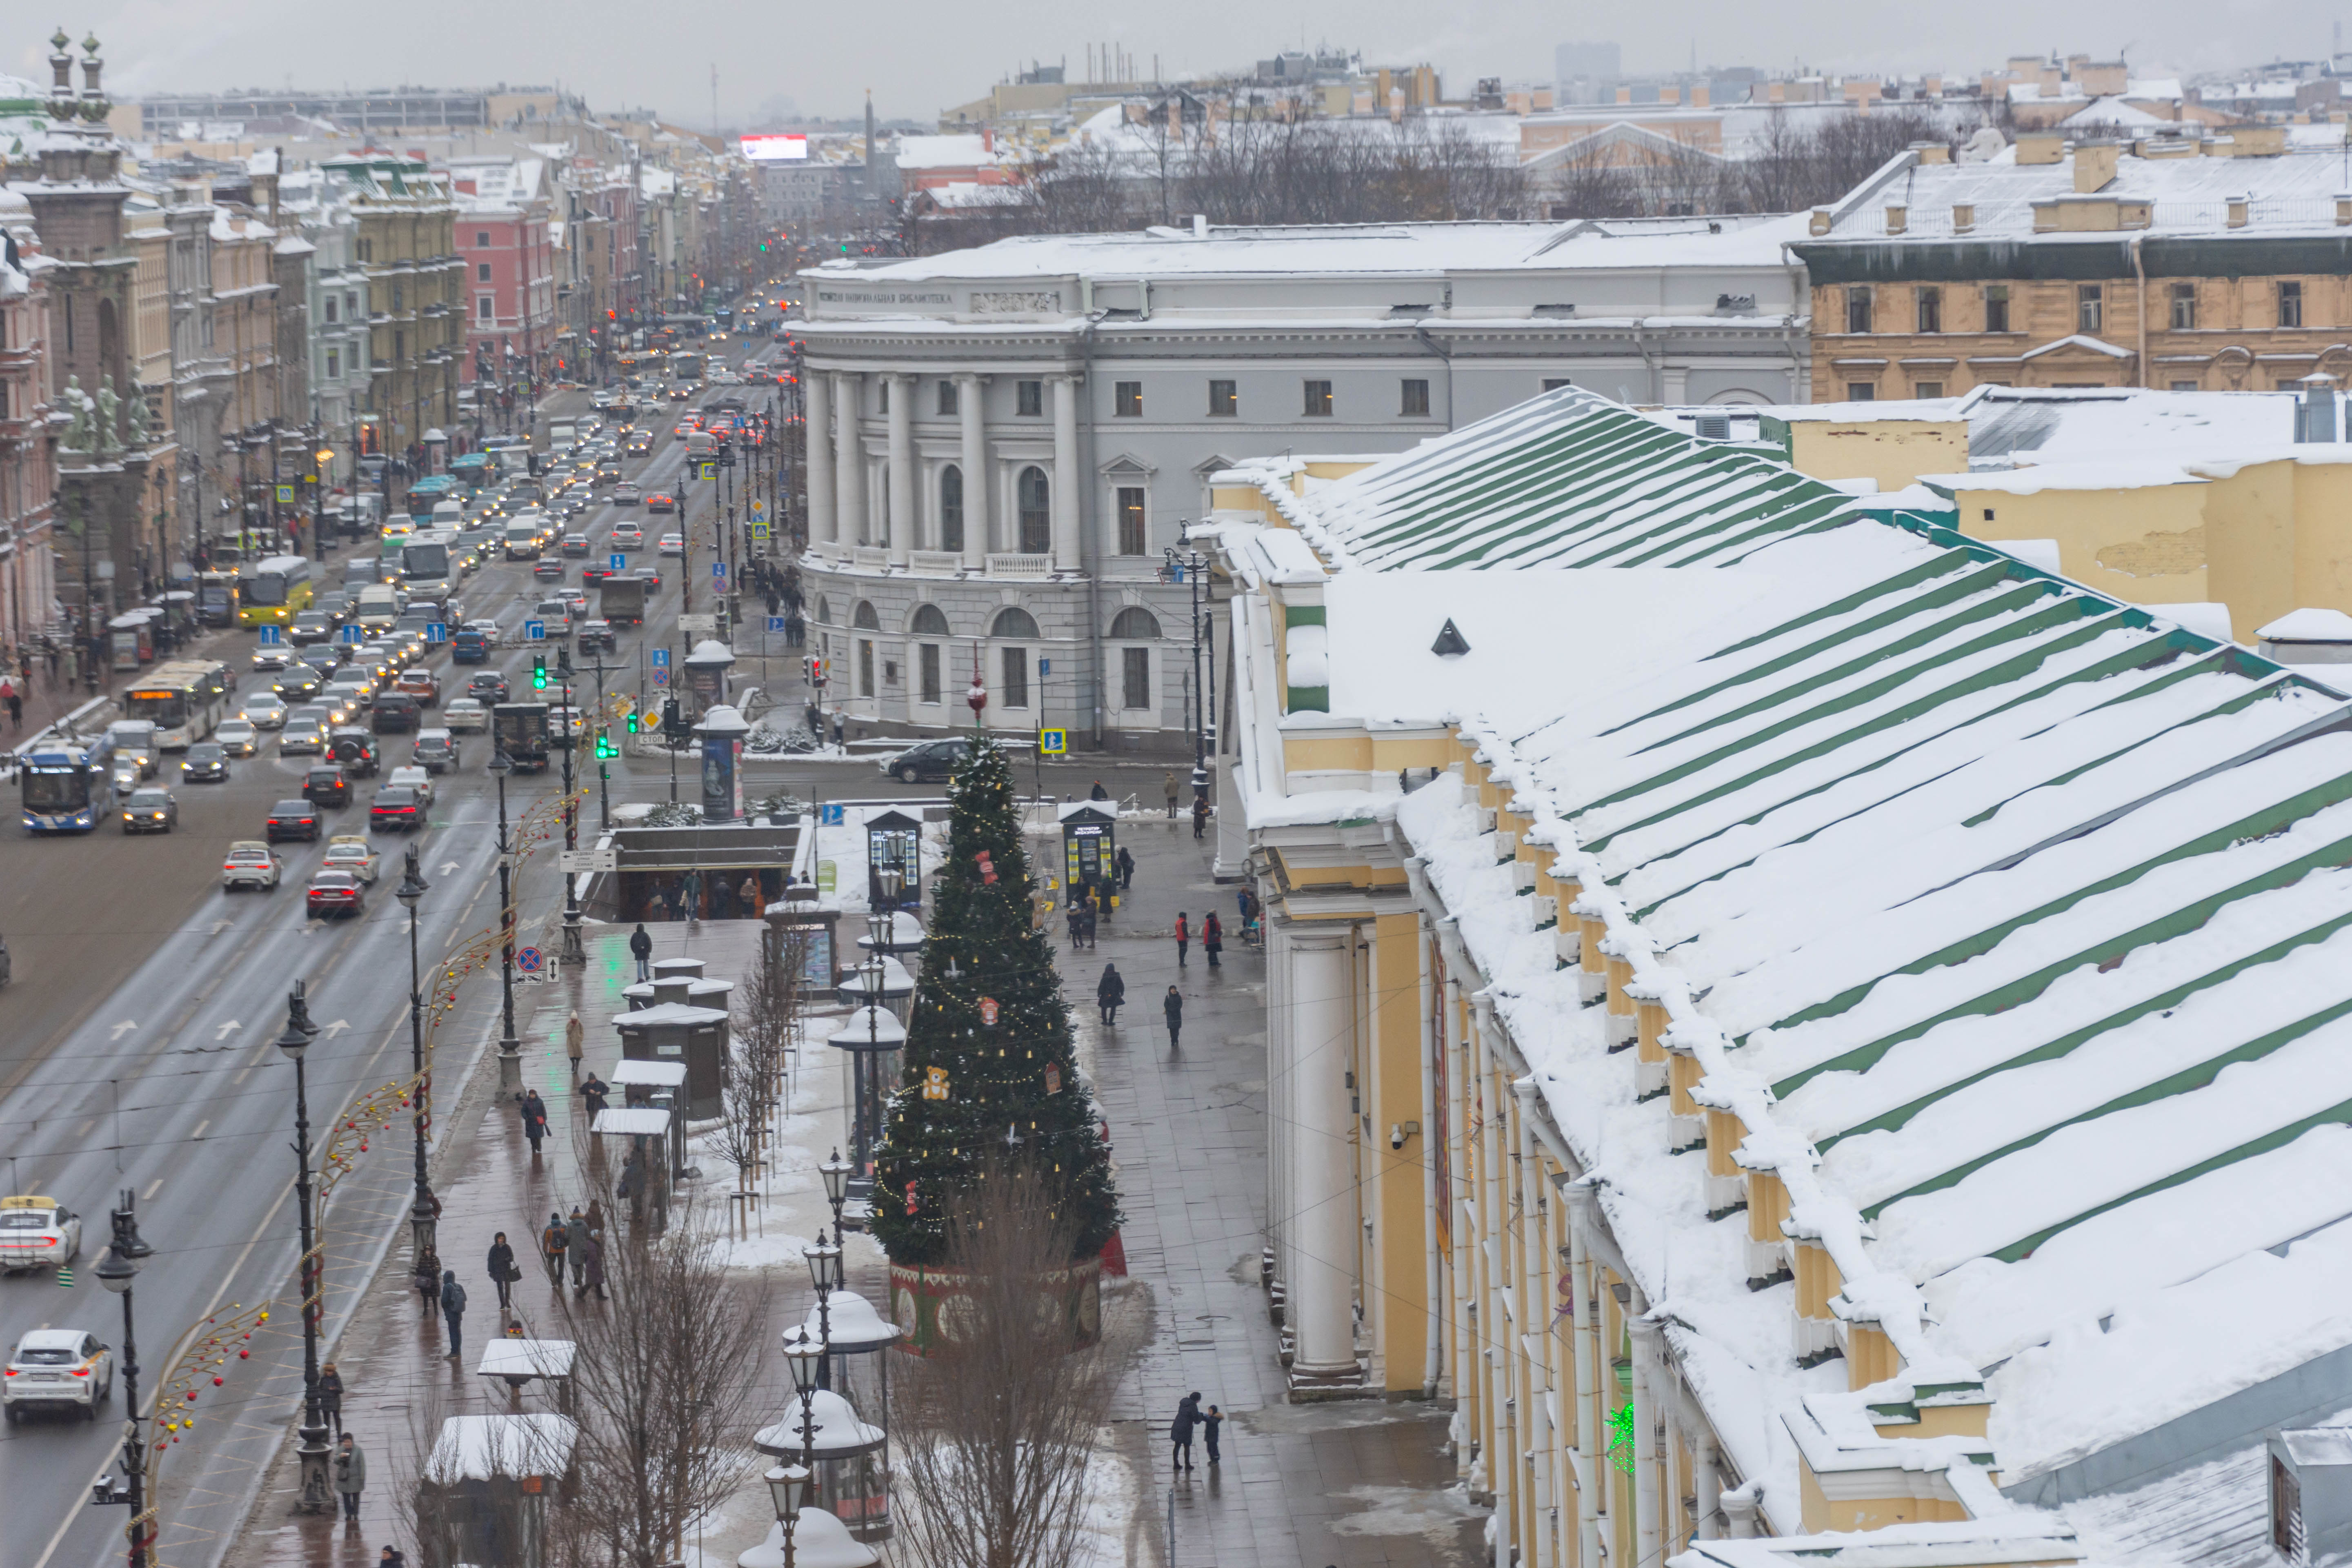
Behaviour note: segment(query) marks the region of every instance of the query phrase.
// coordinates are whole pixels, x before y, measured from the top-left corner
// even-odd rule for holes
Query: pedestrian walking
[[[440,1295],[440,1305],[448,1332],[450,1347],[446,1359],[458,1360],[462,1353],[462,1319],[467,1306],[467,1294],[463,1286],[457,1282],[453,1270],[445,1270]]]
[[[533,1088],[520,1099],[520,1111],[523,1131],[530,1143],[533,1159],[540,1158],[541,1141],[546,1133],[547,1119],[546,1106]]]
[[[833,743],[835,749],[844,748],[845,734],[845,717],[841,711],[836,710],[832,717]]]
[[[586,1109],[590,1125],[593,1130],[594,1118],[605,1109],[611,1088],[592,1072],[580,1090]]]
[[[330,1423],[333,1431],[339,1436],[342,1432],[341,1415],[344,1386],[335,1363],[330,1360],[322,1368],[319,1381],[319,1397],[321,1414]]]
[[[1097,779],[1092,784],[1088,798],[1092,801],[1108,801],[1111,797],[1106,786]]]
[[[1196,798],[1192,808],[1193,831],[1192,836],[1196,841],[1204,839],[1205,828],[1211,816],[1211,809],[1205,798]]]
[[[640,921],[629,940],[628,948],[636,963],[638,984],[649,981],[649,964],[653,951],[653,942],[644,924]]]
[[[591,1235],[583,1209],[574,1205],[567,1225],[567,1258],[575,1291],[582,1282],[586,1264],[585,1249]]]
[[[1194,1431],[1203,1419],[1198,1407],[1202,1395],[1196,1391],[1181,1399],[1171,1428],[1175,1469],[1189,1472],[1192,1470],[1192,1453]]]
[[[1102,1024],[1115,1026],[1117,1011],[1125,1001],[1125,984],[1113,963],[1107,963],[1097,984],[1097,1001]]]
[[[1135,867],[1135,862],[1129,848],[1123,846],[1118,850],[1115,859],[1118,887],[1122,893],[1131,889]]]
[[[1190,938],[1190,931],[1185,914],[1180,911],[1177,915],[1173,931],[1179,960],[1180,969],[1185,967]]]
[[[1219,967],[1223,942],[1223,928],[1218,916],[1213,910],[1204,913],[1201,935],[1208,967],[1214,969]]]
[[[579,1079],[584,1047],[584,1028],[577,1011],[572,1011],[570,1016],[566,1027],[566,1051],[572,1080],[576,1083]]]
[[[1083,944],[1083,928],[1084,915],[1083,894],[1074,890],[1065,915],[1071,950],[1077,951]]]
[[[656,921],[666,921],[668,918],[668,907],[662,891],[656,889],[648,897],[648,910],[650,918]],[[645,963],[641,959],[640,967],[640,983],[647,977]],[[650,953],[650,939],[647,938],[647,950]],[[642,924],[639,926],[639,934],[644,935]]]
[[[682,914],[690,922],[698,921],[701,917],[703,905],[703,879],[698,870],[689,869],[681,882]]]
[[[1091,894],[1081,910],[1081,934],[1089,952],[1096,948],[1098,924],[1097,901]]]
[[[366,1472],[364,1454],[350,1433],[343,1433],[333,1458],[332,1485],[341,1502],[347,1531],[357,1532],[360,1500],[365,1485]]]
[[[1165,773],[1163,780],[1163,792],[1166,806],[1167,818],[1172,823],[1175,819],[1180,789],[1172,770]]]
[[[757,876],[748,873],[737,889],[738,911],[739,918],[760,919],[764,912]]]
[[[583,1247],[583,1267],[579,1285],[575,1289],[575,1297],[583,1297],[592,1290],[600,1301],[605,1300],[603,1245],[600,1238],[592,1231],[586,1235]]]
[[[6,694],[5,700],[11,724],[13,730],[21,731],[23,699],[21,694],[12,688]]]
[[[383,1549],[379,1563],[379,1568],[406,1568],[404,1557],[394,1546],[387,1544]]]
[[[642,1149],[633,1148],[625,1159],[616,1189],[616,1197],[629,1203],[631,1222],[635,1224],[643,1219],[644,1179],[644,1158]]]
[[[501,1310],[510,1310],[512,1305],[510,1293],[512,1284],[520,1278],[520,1272],[515,1264],[513,1251],[504,1232],[498,1232],[488,1254],[487,1267],[488,1274],[496,1287]]]
[[[1163,998],[1163,1012],[1171,1041],[1171,1053],[1178,1047],[1182,1021],[1183,1001],[1176,986],[1171,984]]]
[[[1215,1466],[1221,1463],[1220,1444],[1220,1430],[1225,1417],[1218,1406],[1212,1403],[1202,1418],[1203,1437],[1208,1464]]]
[[[585,1215],[588,1226],[589,1234],[602,1245],[605,1226],[605,1212],[603,1208],[601,1198],[591,1198]]]
[[[560,1290],[564,1268],[564,1254],[568,1245],[568,1228],[560,1214],[551,1211],[549,1225],[541,1231],[541,1245],[542,1257],[551,1281]]]

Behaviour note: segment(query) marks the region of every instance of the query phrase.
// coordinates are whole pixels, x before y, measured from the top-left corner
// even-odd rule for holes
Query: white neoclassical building
[[[803,565],[814,647],[834,658],[832,695],[860,719],[919,727],[956,722],[975,663],[985,671],[994,725],[1066,727],[1075,748],[1137,749],[1186,728],[1190,587],[1169,578],[1162,552],[1207,511],[1209,476],[1249,457],[1403,449],[1566,383],[1634,403],[1786,403],[1809,397],[1805,276],[1784,251],[1803,219],[1696,218],[1606,223],[1401,225],[1275,229],[1195,227],[1016,239],[936,257],[881,262],[845,258],[803,272],[809,553]]]

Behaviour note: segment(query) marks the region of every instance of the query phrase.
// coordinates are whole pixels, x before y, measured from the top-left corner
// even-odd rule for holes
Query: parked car
[[[276,840],[274,836],[269,841],[234,841],[229,847],[222,869],[222,880],[225,890],[234,890],[242,886],[274,891],[280,879],[281,863],[271,846]],[[309,809],[307,801],[291,804]]]

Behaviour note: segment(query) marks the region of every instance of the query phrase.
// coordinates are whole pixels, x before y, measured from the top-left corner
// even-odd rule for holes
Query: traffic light
[[[636,710],[633,710],[626,714],[625,721],[627,733],[634,735],[641,733],[641,716]]]
[[[548,684],[548,675],[544,655],[533,655],[532,683],[534,689],[545,689]]]
[[[688,728],[683,717],[678,699],[672,697],[664,700],[661,725],[665,737],[673,742],[681,741],[688,734]]]
[[[605,731],[600,729],[596,734],[593,755],[601,761],[619,756],[619,749]]]

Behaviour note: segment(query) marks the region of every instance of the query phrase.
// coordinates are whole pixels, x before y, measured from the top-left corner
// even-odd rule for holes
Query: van
[[[404,606],[404,596],[393,584],[377,583],[361,588],[355,599],[353,619],[363,629],[371,632],[388,629],[395,625]]]
[[[455,531],[464,525],[464,506],[455,500],[437,501],[432,510],[430,524],[431,528]]]
[[[504,555],[508,561],[537,560],[541,554],[541,520],[538,514],[524,514],[509,521],[503,531]]]

